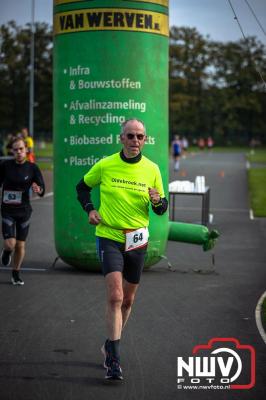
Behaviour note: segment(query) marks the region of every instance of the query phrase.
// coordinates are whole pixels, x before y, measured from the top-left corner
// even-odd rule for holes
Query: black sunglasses
[[[132,140],[133,139],[136,137],[137,137],[137,139],[141,141],[142,140],[144,139],[145,135],[143,134],[139,134],[127,133],[126,135],[128,139]]]

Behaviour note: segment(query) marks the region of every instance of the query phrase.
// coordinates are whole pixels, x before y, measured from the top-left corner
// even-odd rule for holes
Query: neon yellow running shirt
[[[148,188],[156,188],[161,197],[165,197],[162,182],[161,174],[157,165],[142,155],[141,160],[135,163],[128,163],[122,160],[119,152],[102,159],[94,165],[84,177],[84,181],[88,187],[94,187],[100,184],[100,204],[99,213],[102,219],[100,224],[96,226],[96,235],[121,242],[125,242],[124,229],[136,229],[149,226],[149,199]]]

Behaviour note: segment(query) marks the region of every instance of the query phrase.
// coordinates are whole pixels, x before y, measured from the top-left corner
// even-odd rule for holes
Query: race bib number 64
[[[143,247],[147,245],[149,236],[148,228],[139,228],[139,229],[131,231],[125,231],[126,236],[125,251],[128,251]]]

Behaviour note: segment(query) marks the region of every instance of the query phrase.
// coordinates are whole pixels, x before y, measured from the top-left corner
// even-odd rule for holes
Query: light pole
[[[35,0],[32,0],[31,5],[31,31],[30,52],[30,83],[29,104],[29,133],[33,138],[34,132],[34,39],[35,29],[34,25],[35,9]]]

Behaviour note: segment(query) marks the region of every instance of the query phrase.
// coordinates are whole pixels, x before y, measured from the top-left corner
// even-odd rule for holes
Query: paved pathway
[[[76,271],[60,262],[54,271],[50,268],[56,255],[53,242],[52,210],[53,196],[35,201],[25,266],[38,270],[24,271],[25,287],[14,287],[9,283],[10,273],[4,270],[0,270],[0,400],[7,400],[120,400],[229,399],[261,400],[265,398],[266,380],[266,360],[265,345],[257,329],[254,315],[258,299],[265,290],[266,229],[264,220],[250,220],[244,155],[236,154],[199,154],[181,161],[181,173],[191,180],[197,175],[206,175],[207,184],[211,187],[211,211],[214,216],[214,227],[219,229],[221,236],[215,249],[216,273],[195,273],[194,269],[206,271],[211,268],[211,254],[203,252],[200,246],[169,242],[166,254],[177,272],[168,272],[165,259],[144,274],[132,315],[124,334],[122,348],[122,356],[125,379],[121,384],[105,383],[99,349],[104,339],[104,287],[101,275]],[[257,356],[256,364],[257,370],[255,387],[250,390],[178,390],[176,383],[176,357],[191,357],[193,347],[216,337],[235,337],[242,343],[254,346]],[[199,205],[195,199],[180,203],[177,210],[181,219],[195,223],[200,217]],[[179,178],[175,173],[171,173],[171,179]],[[243,375],[248,380],[248,370]]]

